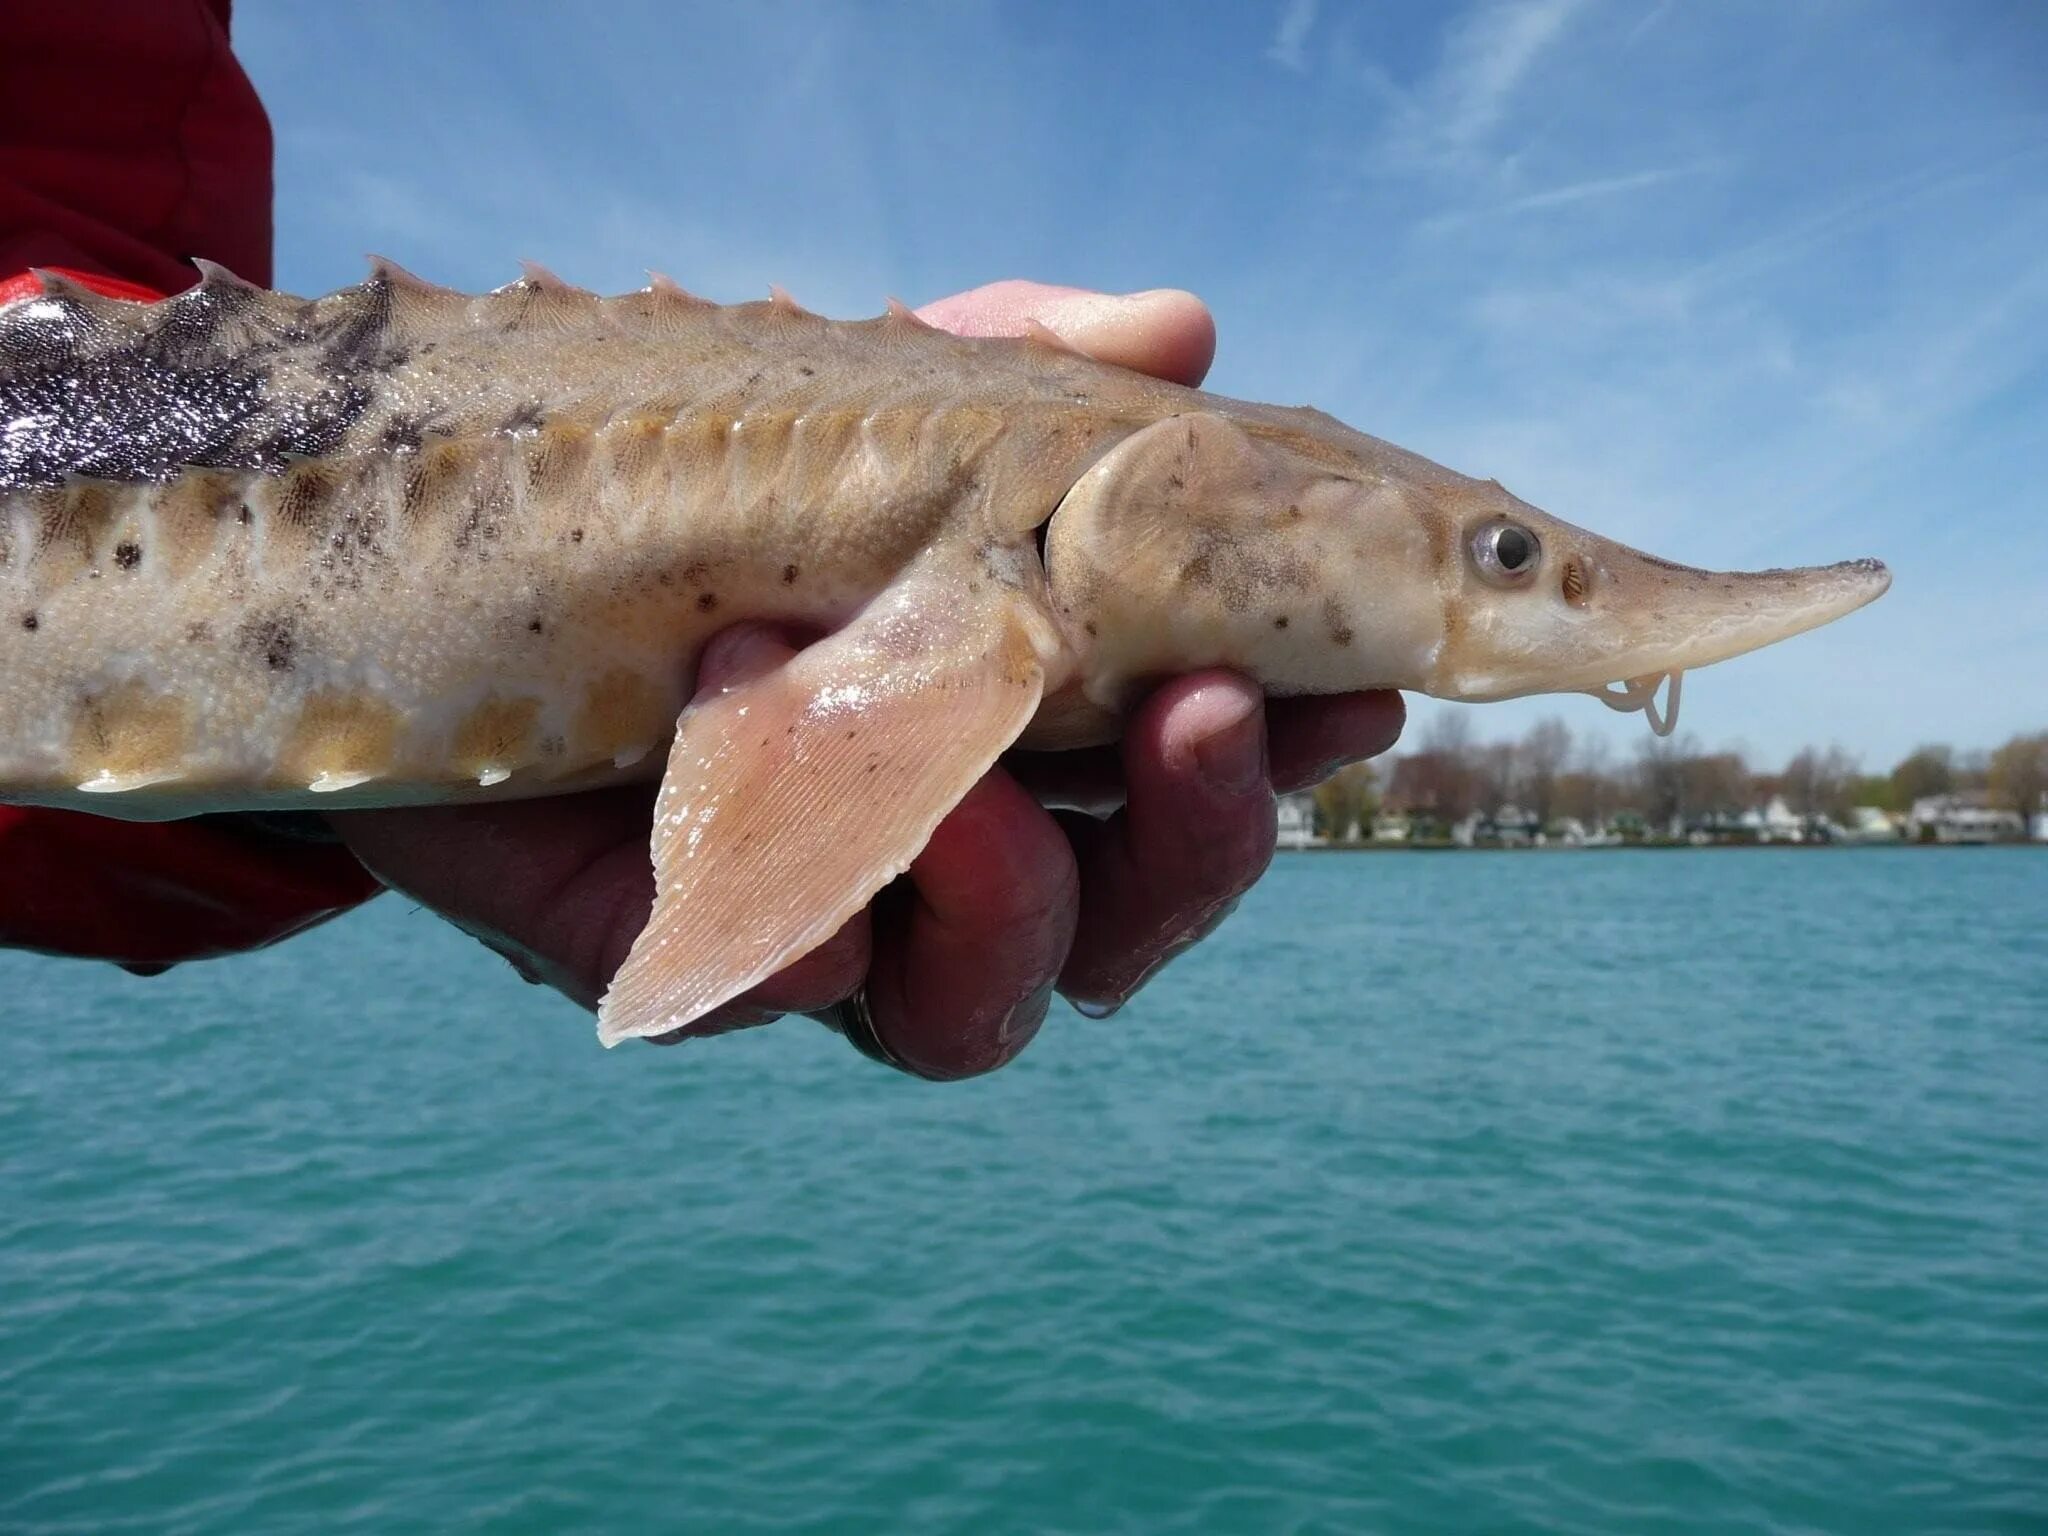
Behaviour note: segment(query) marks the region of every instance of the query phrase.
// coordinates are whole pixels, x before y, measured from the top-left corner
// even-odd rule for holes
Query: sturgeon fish
[[[197,287],[156,305],[103,298],[56,275],[0,314],[0,800],[151,820],[229,809],[338,808],[545,796],[659,776],[651,849],[658,898],[599,1014],[605,1043],[673,1031],[819,945],[910,862],[944,815],[1006,749],[1108,743],[1149,679],[1206,665],[1235,667],[1278,696],[1395,687],[1459,701],[1585,690],[1669,730],[1681,673],[1816,627],[1876,599],[1890,580],[1876,560],[1754,573],[1711,573],[1648,557],[1313,410],[1241,402],[1093,361],[1042,333],[1022,341],[955,338],[896,305],[874,320],[831,322],[787,299],[718,307],[658,278],[642,291],[601,299],[538,270],[486,295],[464,296],[376,260],[366,282],[311,301],[259,288],[205,263]],[[780,670],[685,708],[694,659],[715,630],[743,618],[801,622],[826,634]]]

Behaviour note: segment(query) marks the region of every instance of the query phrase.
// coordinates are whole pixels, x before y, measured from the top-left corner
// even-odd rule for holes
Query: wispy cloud
[[[1530,73],[1561,37],[1587,0],[1494,0],[1451,25],[1435,68],[1406,93],[1392,119],[1384,150],[1397,169],[1428,170],[1469,162],[1503,123]]]
[[[2048,141],[2034,141],[1997,156],[1970,155],[1949,161],[1912,168],[1814,208],[1803,210],[1754,240],[1712,256],[1688,273],[1695,283],[1734,283],[1749,280],[1771,267],[1791,260],[1857,229],[1895,219],[1920,204],[1967,186],[1996,181],[2019,167],[2048,157]]]
[[[1626,54],[1644,39],[1672,10],[1675,0],[1660,0],[1657,4],[1647,9],[1630,26],[1619,41],[1617,52]]]
[[[1285,0],[1274,38],[1266,53],[1267,58],[1283,67],[1299,73],[1307,70],[1305,45],[1315,23],[1319,8],[1319,0]]]
[[[1487,220],[1557,209],[1594,201],[1620,197],[1714,170],[1716,162],[1700,161],[1689,164],[1668,166],[1630,173],[1589,178],[1439,215],[1421,221],[1416,228],[1423,234],[1437,234]]]

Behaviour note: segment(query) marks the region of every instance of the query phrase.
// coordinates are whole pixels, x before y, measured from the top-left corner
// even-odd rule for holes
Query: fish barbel
[[[1211,664],[1237,668],[1275,695],[1396,687],[1463,701],[1585,690],[1668,729],[1681,673],[1824,624],[1880,596],[1890,576],[1876,560],[1755,573],[1712,573],[1653,559],[1312,410],[1243,403],[1088,359],[1043,334],[1021,341],[956,338],[894,306],[876,319],[835,323],[787,299],[717,307],[666,283],[604,299],[531,268],[519,283],[468,297],[377,262],[366,282],[313,301],[255,288],[210,265],[194,289],[156,305],[103,298],[58,276],[0,313],[0,800],[151,820],[225,809],[360,807],[545,796],[656,776],[654,909],[599,1013],[606,1043],[678,1029],[815,947],[911,862],[941,818],[1006,749],[1108,742],[1151,679]],[[826,633],[781,669],[685,708],[695,657],[713,632],[740,619],[790,620]]]

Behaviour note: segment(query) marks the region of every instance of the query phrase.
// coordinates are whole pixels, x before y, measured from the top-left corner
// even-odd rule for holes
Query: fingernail
[[[1219,718],[1193,746],[1193,756],[1202,778],[1214,788],[1233,795],[1245,794],[1262,785],[1267,775],[1263,734],[1254,718],[1260,708],[1258,699],[1232,698],[1228,712],[1218,707]]]
[[[1122,1001],[1105,1001],[1070,999],[1070,1004],[1075,1011],[1083,1016],[1092,1020],[1106,1019],[1116,1013],[1122,1006]]]

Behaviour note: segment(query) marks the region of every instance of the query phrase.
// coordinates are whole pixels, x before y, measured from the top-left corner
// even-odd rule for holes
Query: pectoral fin
[[[795,656],[784,667],[689,707],[681,718],[657,799],[651,848],[657,883],[653,912],[600,1007],[599,1034],[605,1044],[672,1031],[728,1001],[822,943],[916,857],[939,822],[1020,733],[1038,706],[1044,677],[1020,598],[1012,588],[929,556],[844,629]]]

